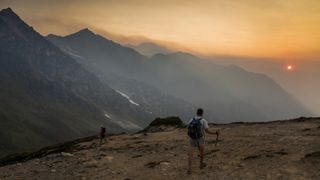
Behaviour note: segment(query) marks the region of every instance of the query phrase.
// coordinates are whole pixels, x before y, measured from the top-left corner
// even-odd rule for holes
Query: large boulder
[[[182,120],[178,117],[173,116],[171,117],[161,118],[157,118],[150,123],[142,132],[146,133],[149,132],[157,132],[162,131],[166,129],[171,127],[176,128],[184,128],[186,127]]]

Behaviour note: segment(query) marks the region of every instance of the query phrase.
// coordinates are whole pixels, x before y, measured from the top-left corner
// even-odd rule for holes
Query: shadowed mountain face
[[[149,76],[153,76],[153,67],[148,58],[127,47],[122,46],[93,33],[87,29],[83,29],[83,30],[65,37],[61,37],[53,35],[50,35],[46,38],[49,40],[71,56],[90,71],[99,77],[101,81],[105,82],[114,89],[127,95],[135,102],[155,117],[164,116],[176,115],[181,117],[185,120],[189,119],[193,114],[196,108],[192,104],[155,88],[148,83],[150,78]]]
[[[132,45],[130,44],[126,45],[126,46],[135,50],[141,54],[146,56],[151,57],[154,55],[159,54],[169,54],[173,52],[167,48],[157,44],[149,42],[145,42],[147,43],[143,43],[136,45]]]
[[[151,118],[150,114],[144,111],[141,107],[134,105],[126,98],[102,82],[94,75],[85,69],[73,59],[48,41],[26,24],[10,9],[5,9],[0,12],[0,120],[0,154],[14,151],[37,147],[95,133],[101,125],[107,126],[107,131],[117,132],[132,129],[138,129],[145,126]]]
[[[121,83],[123,78],[143,83],[145,85],[170,96],[188,103],[193,107],[204,107],[208,121],[228,122],[237,121],[262,121],[275,119],[288,118],[306,115],[311,115],[309,111],[271,79],[264,75],[247,72],[239,67],[235,66],[221,66],[186,53],[158,54],[150,58],[145,57],[130,49],[122,46],[93,33],[86,29],[68,36],[62,37],[51,35],[46,37],[63,50],[76,58],[81,63],[97,74],[101,74],[100,78],[106,80],[111,84],[116,84],[109,78],[115,75],[119,77],[117,83]],[[129,87],[135,87],[134,83]]]

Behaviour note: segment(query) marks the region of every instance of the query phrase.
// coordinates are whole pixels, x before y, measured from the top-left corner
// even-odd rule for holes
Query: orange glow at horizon
[[[5,0],[0,3],[1,8],[11,7],[29,24],[42,34],[46,35],[50,33],[61,35],[67,35],[86,27],[113,40],[124,44],[142,42],[148,40],[157,42],[176,50],[186,50],[201,55],[228,55],[293,59],[309,57],[320,57],[320,1],[316,0],[303,1],[299,0],[271,0],[267,1],[255,0],[245,0],[241,1],[235,0],[205,0],[195,1],[173,0],[152,1],[144,0],[102,0],[80,0],[76,1],[68,0],[37,0],[15,1]]]

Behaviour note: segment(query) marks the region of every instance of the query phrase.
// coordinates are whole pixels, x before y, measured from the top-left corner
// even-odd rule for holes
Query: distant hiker
[[[101,125],[99,137],[100,139],[100,144],[106,143],[105,142],[105,138],[106,128],[102,126]]]
[[[202,118],[203,114],[203,109],[199,108],[197,111],[196,116],[189,121],[188,126],[188,133],[190,145],[189,155],[188,162],[188,171],[187,171],[190,175],[191,171],[191,168],[194,151],[195,148],[198,148],[200,155],[200,169],[204,168],[206,165],[203,161],[204,155],[205,135],[205,133],[219,135],[219,131],[213,132],[209,131],[209,129],[208,122],[204,119]]]

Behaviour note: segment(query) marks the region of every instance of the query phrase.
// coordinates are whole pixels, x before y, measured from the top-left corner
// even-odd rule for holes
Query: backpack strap
[[[200,120],[201,122],[202,118],[201,116],[200,119],[196,119],[194,116],[192,120],[190,123],[191,125],[192,122],[198,120],[201,124]]]
[[[198,120],[200,121],[202,120],[202,118],[201,116]],[[194,116],[193,120],[197,120],[195,117]]]
[[[193,121],[197,120],[195,117],[193,117],[191,122],[189,123],[190,125]],[[202,117],[199,118],[201,119],[197,119],[200,121],[202,120]]]

